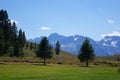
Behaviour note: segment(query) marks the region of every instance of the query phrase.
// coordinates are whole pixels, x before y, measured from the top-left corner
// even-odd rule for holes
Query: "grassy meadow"
[[[22,57],[12,57],[4,56],[0,56],[0,62],[20,62],[35,63],[41,63],[42,65],[43,59],[39,58],[38,59],[35,55],[34,48],[33,50],[27,49],[24,48],[24,57],[20,58]],[[61,50],[60,55],[56,55],[54,54],[52,58],[53,59],[48,59],[47,62],[49,64],[64,64],[75,65],[80,63],[78,59],[77,60],[77,56],[64,51],[62,51]]]
[[[77,56],[63,51],[61,51],[60,55],[56,55],[54,54],[53,58],[49,60],[47,60],[47,66],[43,66],[42,64],[43,60],[35,57],[35,55],[34,50],[24,49],[25,55],[23,58],[13,57],[1,56],[0,59],[0,80],[120,80],[120,73],[116,71],[120,65],[120,62],[118,62],[116,61],[116,57],[112,56],[113,57],[96,57],[94,62],[92,63],[90,63],[90,67],[81,67],[85,65],[84,63],[80,63],[78,59],[77,60]]]
[[[120,73],[117,72],[118,67],[102,66],[97,66],[85,67],[75,66],[71,66],[59,65],[61,66],[55,65],[43,66],[35,64],[0,64],[0,80],[120,80]]]

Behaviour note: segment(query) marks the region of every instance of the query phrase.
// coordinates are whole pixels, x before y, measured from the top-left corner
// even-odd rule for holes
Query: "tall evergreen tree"
[[[21,29],[20,29],[18,33],[18,39],[21,47],[23,47],[23,33]]]
[[[36,52],[36,56],[39,57],[43,58],[44,60],[44,65],[46,65],[46,59],[48,59],[52,58],[53,53],[52,52],[52,46],[50,45],[48,39],[47,41],[47,37],[43,37],[38,47],[38,50]]]
[[[18,34],[18,38],[21,45],[19,46],[24,47],[26,41],[25,32],[22,32],[22,29],[20,29]]]
[[[13,47],[14,49],[13,55],[11,56],[22,57],[24,56],[23,47],[21,44],[20,40],[18,39],[20,38],[17,38]]]
[[[55,51],[56,51],[56,55],[59,55],[60,51],[60,45],[59,41],[57,41]]]
[[[27,49],[28,49],[28,45],[29,46],[27,41],[25,45],[27,46],[25,46],[26,48]]]
[[[81,47],[78,55],[78,59],[82,62],[86,62],[86,66],[88,67],[89,63],[89,61],[94,59],[95,56],[93,47],[92,46],[87,38],[86,39],[83,43]]]
[[[6,10],[0,10],[0,19],[1,27],[3,27],[7,24],[5,24],[8,20],[8,15]]]
[[[23,41],[23,48],[26,42],[26,38],[24,30],[22,35],[23,39],[22,37]]]
[[[36,52],[37,46],[37,45],[38,44],[34,43],[34,48]]]
[[[9,48],[11,44],[10,43],[10,34],[11,28],[10,30],[11,24],[9,18],[8,20],[8,15],[6,10],[1,10],[0,13],[0,26],[3,30],[3,32],[5,43],[4,47],[3,51],[4,49],[4,54],[7,54],[9,50]]]
[[[3,52],[4,49],[4,46],[5,44],[3,32],[2,28],[0,28],[0,55],[3,55],[4,54],[4,50]]]
[[[17,29],[16,24],[14,21],[13,24],[11,27],[11,44],[14,45],[15,41],[17,38],[17,31],[18,33]]]
[[[23,49],[25,42],[24,43],[23,33],[21,29],[20,29],[18,33],[18,38],[17,36],[16,42],[14,47],[17,47],[19,49],[14,48],[15,51],[16,49],[16,53],[14,53],[18,55],[14,55],[18,57],[22,56],[23,58],[24,54]],[[24,36],[25,38],[25,35]]]
[[[14,21],[13,23],[9,22],[10,33],[9,34],[9,48],[8,52],[9,56],[11,56],[12,57],[14,53],[14,46],[16,42],[17,36],[17,30],[16,23]]]
[[[33,48],[33,43],[31,41],[30,46],[30,50],[34,49]]]
[[[14,46],[14,51],[12,56],[20,57],[21,53],[20,55],[21,51],[20,53],[21,50],[21,47],[18,39],[16,39]]]

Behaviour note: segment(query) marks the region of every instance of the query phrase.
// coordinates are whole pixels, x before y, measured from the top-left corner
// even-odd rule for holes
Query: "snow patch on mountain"
[[[118,43],[116,41],[112,41],[111,44],[112,45],[110,46],[117,47],[116,44]]]
[[[104,40],[105,42],[110,41],[113,39],[111,38],[105,38],[108,36],[104,37]]]
[[[78,39],[78,37],[76,37],[75,36],[74,41],[77,41]]]
[[[103,46],[111,46],[105,43],[103,43]]]
[[[113,36],[120,36],[120,33],[116,31],[111,32],[113,33],[109,33],[101,35],[103,39],[107,36],[110,36],[108,37]]]

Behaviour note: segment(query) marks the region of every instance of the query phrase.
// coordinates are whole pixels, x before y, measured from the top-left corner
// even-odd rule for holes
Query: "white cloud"
[[[110,19],[108,19],[107,22],[109,24],[114,24],[114,20]]]
[[[101,35],[103,39],[105,36],[120,36],[120,33],[116,31],[111,32],[113,33],[109,33]]]
[[[51,30],[51,28],[47,27],[42,27],[39,29],[44,30]]]
[[[18,24],[18,21],[14,20],[11,19],[10,21],[11,23],[16,22],[14,23]]]

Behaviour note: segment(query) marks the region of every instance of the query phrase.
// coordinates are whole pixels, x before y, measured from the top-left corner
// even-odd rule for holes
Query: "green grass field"
[[[40,59],[34,57],[35,55],[34,51],[32,50],[26,49],[24,50],[25,54],[25,57],[21,59],[21,58],[12,57],[2,56],[0,58],[0,80],[120,80],[120,73],[117,72],[117,69],[119,68],[115,67],[107,66],[105,64],[110,63],[115,63],[115,58],[107,57],[96,57],[95,62],[96,60],[97,65],[96,65],[89,67],[82,67],[78,66],[80,63],[78,59],[77,60],[77,56],[63,51],[61,51],[60,55],[54,55],[52,59],[51,60],[47,60],[48,63],[49,66],[35,65],[32,64],[42,64],[42,59],[38,60]],[[58,64],[58,62],[61,62],[61,64]],[[51,65],[49,65],[49,64],[53,64]],[[100,64],[98,65],[99,62]],[[100,63],[101,61],[102,63]],[[93,64],[92,62],[91,64]]]
[[[56,65],[44,66],[28,64],[0,64],[0,80],[120,80],[120,73],[116,72],[117,71],[117,67],[101,66],[82,67],[76,66],[69,66],[59,65],[61,66]]]

